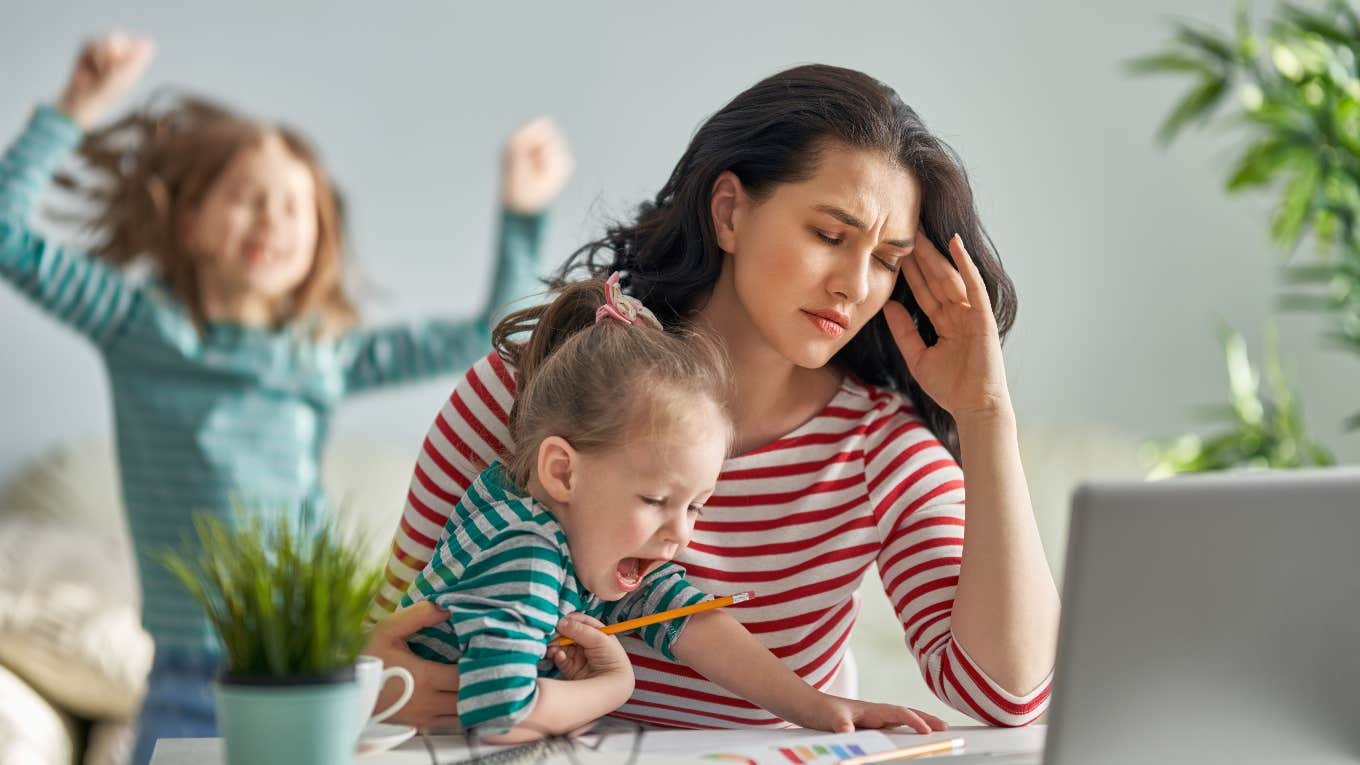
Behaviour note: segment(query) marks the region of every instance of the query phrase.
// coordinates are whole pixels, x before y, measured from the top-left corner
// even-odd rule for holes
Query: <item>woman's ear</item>
[[[731,170],[720,173],[713,185],[710,202],[710,210],[719,248],[729,254],[736,252],[736,230],[741,208],[746,200],[746,196],[740,180]]]
[[[570,503],[574,488],[574,469],[577,463],[577,452],[566,440],[558,436],[549,436],[539,444],[536,465],[536,473],[539,483],[554,501],[562,503]]]

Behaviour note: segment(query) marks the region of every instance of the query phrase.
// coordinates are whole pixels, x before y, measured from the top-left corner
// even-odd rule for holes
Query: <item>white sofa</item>
[[[57,450],[16,477],[0,494],[0,765],[118,765],[126,761],[133,741],[130,718],[138,707],[151,657],[151,640],[137,625],[137,587],[109,444],[91,443]],[[1068,495],[1080,479],[1140,476],[1133,439],[1101,430],[1022,425],[1022,450],[1040,528],[1055,575],[1060,578],[1065,539]],[[374,560],[383,560],[399,516],[415,455],[358,443],[339,443],[329,451],[322,476],[330,495],[337,498],[342,525],[364,539]],[[862,698],[902,703],[935,712],[956,723],[967,719],[934,700],[906,655],[900,629],[875,576],[863,587],[861,620],[851,641],[858,668],[858,692]]]

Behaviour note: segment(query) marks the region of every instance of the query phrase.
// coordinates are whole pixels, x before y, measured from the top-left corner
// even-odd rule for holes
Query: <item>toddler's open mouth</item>
[[[665,561],[660,560],[631,557],[621,560],[616,566],[616,577],[620,587],[626,591],[630,591],[636,588],[650,571]]]

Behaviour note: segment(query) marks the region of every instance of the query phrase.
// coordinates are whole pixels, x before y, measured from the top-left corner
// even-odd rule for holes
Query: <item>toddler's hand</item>
[[[805,715],[798,715],[804,719],[790,719],[790,721],[807,728],[837,732],[848,732],[858,729],[876,729],[903,726],[909,727],[919,734],[947,730],[947,725],[939,718],[924,712],[896,705],[874,703],[842,698],[818,692],[818,698]]]
[[[513,212],[526,215],[537,214],[556,198],[572,173],[573,163],[566,141],[553,122],[548,117],[539,117],[517,128],[507,140],[504,151],[502,178],[502,204]]]
[[[558,634],[572,639],[576,645],[549,648],[548,654],[567,680],[578,680],[608,674],[627,677],[630,684],[633,679],[631,663],[617,637],[601,633],[602,622],[577,612],[565,616],[557,625]]]
[[[100,119],[109,106],[128,92],[145,70],[154,55],[154,44],[149,37],[135,36],[120,32],[113,32],[88,41],[80,51],[76,64],[57,106],[83,129],[87,129]]]

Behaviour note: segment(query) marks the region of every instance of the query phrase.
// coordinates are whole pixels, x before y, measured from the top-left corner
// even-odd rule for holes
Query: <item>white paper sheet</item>
[[[701,758],[715,765],[832,765],[848,757],[890,750],[897,746],[882,732],[871,730],[840,734],[833,734],[817,731],[649,731],[640,743],[643,755]]]

